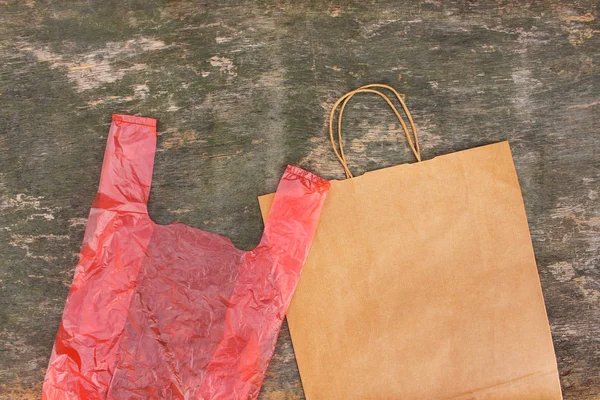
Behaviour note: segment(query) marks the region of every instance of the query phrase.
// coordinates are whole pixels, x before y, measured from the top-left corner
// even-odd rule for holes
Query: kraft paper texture
[[[307,400],[452,399],[470,399],[553,400],[562,398],[554,352],[522,197],[508,142],[502,142],[437,157],[426,161],[373,171],[352,179],[332,182],[310,253],[287,315],[294,348]],[[268,214],[274,195],[259,197],[264,220]]]

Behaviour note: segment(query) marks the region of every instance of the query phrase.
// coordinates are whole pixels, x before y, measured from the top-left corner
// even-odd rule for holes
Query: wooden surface
[[[525,201],[558,360],[565,399],[600,399],[600,156],[599,5],[597,1],[548,2],[496,1],[382,1],[261,3],[169,1],[72,1],[0,0],[0,399],[39,398],[41,383],[72,276],[89,208],[95,194],[111,113],[131,113],[159,119],[159,141],[150,204],[151,217],[162,224],[176,221],[229,236],[237,246],[248,249],[258,243],[262,227],[256,196],[273,191],[286,163],[297,164],[330,179],[344,177],[326,139],[326,116],[333,101],[347,90],[369,82],[386,82],[404,93],[420,130],[424,158],[506,139],[510,140]],[[399,130],[385,105],[365,96],[348,109],[346,124],[348,154],[356,172],[412,161]],[[304,398],[285,324],[260,397],[275,400]]]

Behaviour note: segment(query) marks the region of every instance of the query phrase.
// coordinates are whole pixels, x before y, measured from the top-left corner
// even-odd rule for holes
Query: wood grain
[[[325,123],[330,106],[343,93],[364,83],[381,82],[396,86],[406,97],[420,131],[424,158],[506,139],[510,140],[525,201],[566,399],[600,399],[600,157],[599,2],[589,0],[532,2],[510,1],[304,1],[253,2],[1,0],[0,13],[0,399],[39,398],[41,383],[74,269],[89,207],[96,189],[111,113],[131,113],[159,119],[159,141],[150,206],[151,217],[162,224],[176,221],[229,236],[237,246],[248,249],[258,244],[262,226],[256,196],[273,191],[286,163],[298,164],[327,178],[343,178],[343,172],[328,145]],[[350,104],[345,125],[349,160],[357,172],[413,161],[388,110],[377,99],[367,98]],[[260,398],[265,400],[304,399],[287,329],[284,325]]]

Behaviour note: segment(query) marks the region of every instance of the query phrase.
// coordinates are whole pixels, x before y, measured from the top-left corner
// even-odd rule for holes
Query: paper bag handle
[[[409,145],[418,162],[421,162],[421,157],[416,126],[412,117],[407,107],[400,94],[393,87],[383,84],[369,84],[360,87],[343,95],[334,104],[330,113],[329,128],[330,139],[332,147],[346,174],[347,178],[352,178],[353,176],[348,166],[347,160],[343,149],[342,120],[343,112],[349,100],[357,93],[373,93],[378,95],[385,100],[395,114],[406,136]],[[387,95],[378,90],[371,88],[383,88],[392,91],[402,107],[409,121],[414,138],[414,142],[410,134],[407,126],[398,110]],[[335,143],[333,128],[334,115],[339,106],[339,112],[337,129],[338,133],[339,151]]]

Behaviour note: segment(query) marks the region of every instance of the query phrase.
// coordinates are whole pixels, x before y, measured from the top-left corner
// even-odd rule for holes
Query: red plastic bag
[[[285,314],[309,249],[329,185],[327,181],[297,167],[288,166],[281,180],[260,244],[252,251],[238,250],[227,238],[180,224],[158,225],[151,220],[147,210],[156,142],[156,121],[150,118],[114,115],[109,135],[98,192],[90,213],[78,265],[52,353],[43,388],[43,399],[253,399],[257,396]]]

